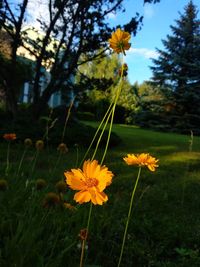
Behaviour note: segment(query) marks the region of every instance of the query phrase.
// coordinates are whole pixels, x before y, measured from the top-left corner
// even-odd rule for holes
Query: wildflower
[[[125,50],[128,50],[130,48],[131,44],[129,42],[131,35],[127,32],[123,31],[119,28],[114,32],[109,40],[110,46],[115,52],[119,54],[121,52],[125,54]]]
[[[47,193],[43,201],[43,206],[47,208],[54,207],[60,203],[60,199],[58,195],[57,194],[53,192],[48,192],[50,193]]]
[[[4,139],[8,141],[12,141],[16,139],[16,134],[14,133],[6,133],[8,134],[4,134],[3,137]]]
[[[79,236],[81,240],[86,240],[88,236],[88,232],[87,229],[81,229],[79,235],[77,236]]]
[[[6,180],[4,179],[0,179],[0,191],[6,191],[8,187],[8,184]]]
[[[27,147],[33,146],[32,145],[32,140],[30,138],[26,138],[24,141],[24,145]]]
[[[66,183],[63,181],[58,181],[55,186],[56,188],[59,193],[65,193],[66,191]]]
[[[128,154],[127,157],[123,158],[127,165],[132,165],[145,166],[151,171],[155,171],[155,168],[159,166],[157,163],[159,160],[153,157],[147,153],[143,153],[141,154]]]
[[[74,200],[79,203],[82,204],[82,203],[91,201],[92,203],[96,205],[96,204],[101,205],[108,200],[107,196],[103,191],[107,186],[111,184],[112,180],[113,174],[110,170],[109,172],[108,167],[99,165],[97,160],[93,160],[93,161],[88,160],[84,162],[83,166],[83,170],[79,169],[71,169],[71,171],[68,171],[64,173],[66,177],[66,182],[69,186],[71,189],[80,191],[74,195]]]
[[[36,182],[36,188],[37,190],[41,190],[46,187],[47,183],[44,179],[37,179]]]
[[[63,203],[63,207],[72,211],[75,211],[76,209],[77,208],[69,203],[65,202]]]
[[[128,66],[125,62],[123,65],[118,71],[119,76],[121,76],[126,77],[128,73]],[[123,70],[123,75],[122,73]]]
[[[37,140],[35,145],[37,150],[39,150],[39,151],[43,149],[44,147],[44,142],[41,140]]]
[[[58,151],[62,153],[63,153],[63,154],[68,152],[68,149],[65,143],[60,143],[57,148]]]

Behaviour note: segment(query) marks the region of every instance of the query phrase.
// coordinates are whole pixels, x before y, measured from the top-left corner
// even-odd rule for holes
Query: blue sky
[[[110,16],[110,22],[113,27],[119,24],[123,25],[125,23],[138,12],[143,15],[144,15],[143,26],[136,36],[131,38],[131,49],[127,53],[125,60],[129,67],[129,80],[132,84],[137,81],[137,82],[141,83],[145,80],[149,80],[152,75],[151,71],[149,67],[152,63],[151,58],[157,56],[155,48],[163,49],[163,47],[161,39],[166,39],[166,34],[171,34],[170,25],[176,25],[175,20],[180,17],[179,12],[182,13],[184,12],[184,8],[190,0],[161,0],[160,3],[154,4],[148,4],[143,7],[143,0],[126,0],[125,3],[126,12],[121,14],[114,14]],[[200,0],[193,0],[193,2],[197,7],[199,11],[198,17],[200,18]]]

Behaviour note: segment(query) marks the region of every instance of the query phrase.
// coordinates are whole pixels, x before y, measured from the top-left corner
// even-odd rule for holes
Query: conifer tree
[[[153,74],[152,80],[155,85],[161,87],[163,89],[168,100],[173,99],[174,114],[181,116],[187,116],[190,128],[200,122],[200,49],[200,21],[198,18],[198,10],[191,0],[184,9],[184,13],[180,14],[180,18],[174,22],[176,22],[176,26],[170,26],[172,31],[172,35],[167,35],[166,39],[162,41],[164,46],[164,50],[157,49],[159,55],[158,59],[153,59],[154,66],[151,67]]]

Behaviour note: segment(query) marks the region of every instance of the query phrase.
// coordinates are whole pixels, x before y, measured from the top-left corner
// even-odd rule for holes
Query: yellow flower
[[[4,139],[8,141],[12,141],[16,139],[16,134],[14,133],[6,133],[8,134],[4,134],[3,137]]]
[[[68,171],[64,173],[66,178],[66,182],[69,186],[71,189],[80,191],[74,195],[74,200],[79,203],[82,204],[82,203],[91,201],[94,205],[99,204],[97,205],[101,205],[108,200],[107,196],[103,191],[107,186],[111,184],[112,180],[113,174],[110,170],[109,172],[108,167],[99,165],[97,160],[93,160],[93,161],[88,160],[84,162],[83,166],[83,170],[79,169],[71,169],[71,171]]]
[[[58,151],[62,153],[67,153],[68,151],[68,149],[65,143],[60,143],[57,148]]]
[[[145,166],[151,171],[155,171],[155,168],[159,166],[157,163],[159,160],[155,158],[148,154],[144,153],[140,154],[128,154],[126,158],[125,156],[123,159],[127,164],[128,165],[132,165]]]
[[[33,146],[32,145],[32,140],[30,138],[26,138],[24,141],[24,145],[27,147]]]
[[[119,54],[120,53],[124,53],[125,55],[125,50],[128,50],[130,48],[131,44],[130,45],[129,41],[131,37],[131,36],[128,32],[122,31],[119,27],[112,35],[110,39],[109,40],[110,46],[115,52]]]
[[[42,150],[44,147],[44,142],[41,140],[37,140],[35,145],[37,150]]]

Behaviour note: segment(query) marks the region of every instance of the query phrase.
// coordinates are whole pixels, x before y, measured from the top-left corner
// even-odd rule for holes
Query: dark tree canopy
[[[184,14],[180,14],[180,18],[176,21],[176,25],[171,26],[172,34],[167,36],[165,40],[162,41],[165,49],[163,50],[157,49],[159,55],[158,59],[153,59],[154,66],[151,67],[153,74],[153,84],[163,88],[168,101],[173,102],[174,110],[175,113],[180,116],[190,116],[189,123],[190,125],[195,124],[191,120],[195,122],[194,116],[200,116],[200,21],[198,18],[198,10],[191,0],[184,10]],[[196,124],[199,124],[200,121],[197,117]]]
[[[22,31],[24,22],[27,17],[27,8],[30,0],[22,0],[13,6],[13,2],[8,0],[3,0],[0,12],[0,19],[2,28],[7,31],[12,39],[12,72],[14,77],[18,47],[23,46],[31,54],[35,57],[35,73],[33,81],[33,105],[32,103],[33,114],[37,117],[39,117],[52,94],[61,89],[69,90],[69,88],[74,85],[70,83],[70,76],[76,72],[78,65],[83,63],[80,59],[82,54],[87,55],[87,60],[93,60],[98,54],[99,48],[108,49],[107,41],[111,33],[114,29],[109,26],[107,16],[113,12],[123,11],[123,0],[92,0],[88,1],[78,0],[47,0],[48,17],[40,18],[40,29],[44,33],[35,40],[31,40],[26,31]],[[14,81],[6,83],[7,85],[5,89],[9,108],[15,115],[17,108],[17,96],[14,89]],[[131,20],[121,27],[135,35],[142,22],[142,16],[137,14]],[[51,77],[44,90],[41,93],[40,82],[42,75],[41,68],[50,61],[49,70]],[[46,49],[52,40],[56,40],[53,51]],[[144,0],[144,2],[152,3],[160,1],[150,0]],[[33,46],[26,45],[31,43]]]

